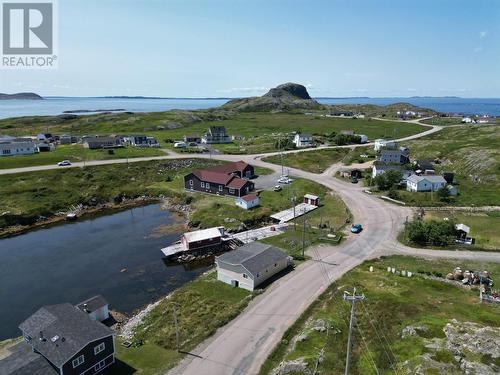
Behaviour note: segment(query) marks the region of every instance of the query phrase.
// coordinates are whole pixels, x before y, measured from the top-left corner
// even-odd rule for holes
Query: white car
[[[188,145],[184,142],[180,141],[174,143],[174,148],[186,148],[187,146]]]
[[[288,176],[281,176],[278,180],[277,182],[281,184],[288,184],[292,182],[292,178],[291,180]]]
[[[71,164],[72,163],[68,160],[64,160],[60,162],[59,161],[58,166],[70,166]]]

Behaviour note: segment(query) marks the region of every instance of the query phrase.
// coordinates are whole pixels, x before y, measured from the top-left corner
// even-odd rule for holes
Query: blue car
[[[362,231],[362,227],[361,224],[353,224],[351,227],[351,232],[354,233],[360,233]]]

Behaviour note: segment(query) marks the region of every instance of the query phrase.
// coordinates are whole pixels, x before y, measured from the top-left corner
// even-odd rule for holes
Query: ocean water
[[[214,108],[226,103],[228,99],[167,99],[129,98],[90,98],[68,97],[49,97],[44,100],[0,100],[0,118],[42,115],[59,115],[65,111],[86,110],[101,110],[122,109],[133,112],[155,112],[176,109],[199,109]],[[464,114],[471,114],[500,116],[500,99],[490,98],[454,98],[450,97],[436,98],[405,98],[401,97],[387,98],[361,98],[318,98],[319,102],[325,104],[368,104],[385,105],[400,102],[405,102],[419,106],[429,108],[440,112]]]

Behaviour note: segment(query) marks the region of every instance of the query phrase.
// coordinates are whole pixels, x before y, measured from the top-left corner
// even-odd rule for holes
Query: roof
[[[304,197],[305,198],[316,200],[320,198],[319,197],[311,194],[305,194]]]
[[[235,162],[229,163],[219,165],[205,170],[210,171],[221,173],[230,174],[236,172],[243,172],[245,168],[246,168],[250,165],[249,164],[243,161],[239,161]]]
[[[438,175],[429,175],[419,176],[415,174],[413,174],[406,179],[411,182],[418,183],[424,180],[426,180],[432,183],[437,183],[439,182],[446,183],[446,181],[442,176]]]
[[[41,355],[32,351],[31,347],[26,342],[22,341],[7,349],[10,354],[6,357],[2,357],[0,361],[0,374],[5,375],[55,375],[60,373],[53,368],[45,358]]]
[[[419,167],[424,170],[434,169],[434,167],[430,161],[426,160],[417,160],[417,162],[416,162]]]
[[[219,237],[222,235],[220,229],[217,227],[212,227],[214,228],[210,228],[191,232],[187,232],[183,235],[185,239],[189,242],[201,241],[202,240]]]
[[[470,231],[470,227],[469,227],[466,225],[462,223],[455,225],[455,229],[459,231],[462,231],[468,234]]]
[[[247,180],[235,177],[231,178],[233,179],[226,185],[230,188],[240,189],[245,186],[248,182]]]
[[[271,245],[255,242],[251,242],[240,247],[233,251],[224,254],[216,258],[217,260],[217,264],[224,263],[232,265],[241,265],[253,275],[255,275],[267,267],[281,260],[288,258],[288,255],[281,250]]]
[[[193,172],[193,174],[201,180],[207,182],[212,183],[216,183],[226,185],[235,177],[226,174],[207,170],[198,170]]]
[[[84,301],[83,301],[76,305],[77,308],[85,312],[90,313],[91,313],[107,305],[108,305],[108,303],[102,295],[96,295]]]
[[[29,343],[55,366],[60,367],[79,351],[91,342],[114,334],[114,331],[99,322],[94,321],[85,313],[68,303],[46,306],[41,308],[22,323],[19,327],[24,333],[32,338]],[[43,340],[39,339],[42,334]]]
[[[241,197],[240,198],[248,202],[249,202],[258,198],[257,194],[253,193],[252,193]]]
[[[95,136],[97,137],[86,137],[84,138],[84,142],[113,142],[117,141],[118,138],[117,137]]]

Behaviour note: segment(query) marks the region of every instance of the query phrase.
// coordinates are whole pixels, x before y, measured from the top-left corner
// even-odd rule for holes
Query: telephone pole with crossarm
[[[346,360],[345,375],[349,374],[350,359],[352,343],[352,330],[354,322],[355,316],[355,301],[361,301],[366,299],[364,295],[356,295],[356,289],[354,286],[352,295],[348,292],[344,290],[343,300],[352,302],[351,310],[349,328],[348,336],[347,353]]]

